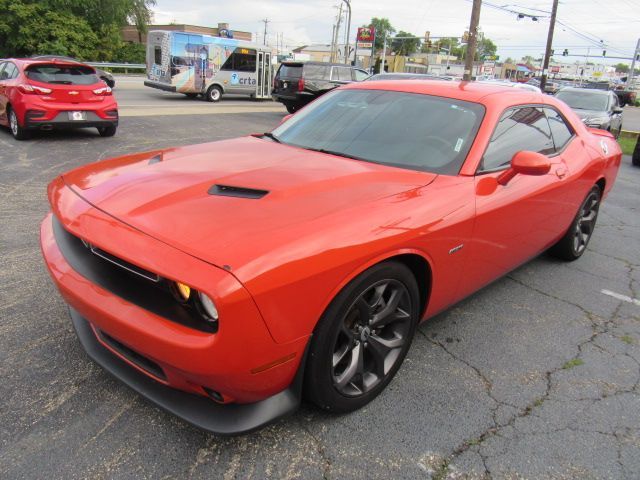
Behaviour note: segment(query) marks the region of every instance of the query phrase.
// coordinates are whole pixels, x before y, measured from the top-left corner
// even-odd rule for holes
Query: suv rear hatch
[[[294,94],[300,91],[304,90],[303,63],[283,63],[280,67],[274,79],[274,84],[273,93],[286,95],[289,94]]]
[[[29,81],[29,85],[25,86],[39,87],[34,92],[42,95],[42,100],[51,102],[72,104],[100,102],[104,100],[104,95],[111,95],[111,91],[98,77],[93,67],[69,62],[53,62],[51,63],[38,63],[27,66],[25,70],[25,74]]]

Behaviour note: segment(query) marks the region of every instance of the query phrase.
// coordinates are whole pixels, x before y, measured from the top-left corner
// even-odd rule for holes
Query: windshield
[[[272,132],[280,142],[312,150],[318,150],[366,161],[410,169],[447,174],[457,174],[470,148],[484,113],[483,105],[453,99],[410,93],[376,90],[335,90],[315,101]]]
[[[557,93],[556,97],[568,104],[571,108],[576,109],[600,111],[606,111],[608,103],[608,95],[594,92],[584,91],[576,92],[578,91],[561,91]]]
[[[26,75],[29,79],[43,83],[54,84],[77,85],[93,85],[100,81],[91,67],[80,65],[76,66],[66,65],[54,65],[43,64],[31,66],[26,70]]]

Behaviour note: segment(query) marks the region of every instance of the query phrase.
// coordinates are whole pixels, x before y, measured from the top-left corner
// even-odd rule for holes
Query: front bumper
[[[207,398],[178,390],[165,386],[133,368],[123,360],[114,355],[99,342],[88,321],[71,307],[70,312],[75,331],[84,349],[91,358],[109,373],[153,403],[199,428],[221,435],[238,435],[258,429],[296,410],[299,406],[304,369],[300,368],[291,386],[285,390],[262,401],[250,404],[216,404]]]
[[[221,434],[240,433],[263,425],[294,409],[299,401],[299,389],[295,381],[300,373],[307,341],[306,337],[284,344],[275,343],[250,295],[232,275],[156,240],[110,217],[84,201],[59,179],[50,185],[50,196],[57,219],[51,213],[44,219],[41,229],[41,245],[44,259],[54,283],[71,309],[88,324],[89,330],[105,352],[98,358],[92,352],[88,353],[109,371],[112,367],[105,366],[104,356],[112,355],[108,365],[123,363],[130,372],[123,381],[159,405],[202,428]],[[167,279],[183,281],[213,297],[221,314],[220,328],[216,334],[200,331],[174,319],[167,318],[147,304],[121,294],[117,286],[92,281],[92,274],[70,254],[66,244],[56,233],[63,228],[78,239],[100,239],[100,248],[130,261],[135,257],[140,267],[163,274]],[[192,396],[201,397],[198,402],[185,400],[186,405],[202,404],[209,407],[203,410],[210,416],[229,406],[231,412],[242,413],[246,418],[236,420],[238,426],[231,428],[227,420],[210,419],[206,422],[198,420],[204,413],[190,415],[175,405],[176,398],[187,399]],[[103,334],[123,347],[121,351],[105,346]],[[122,354],[122,350],[139,355],[143,361],[137,362]],[[224,405],[215,405],[211,391],[221,394]],[[145,361],[163,374],[156,375],[153,369],[145,368]],[[148,382],[129,380],[145,376]],[[157,385],[152,389],[146,386],[149,382]],[[87,339],[81,339],[86,348]],[[123,375],[119,366],[117,375]]]

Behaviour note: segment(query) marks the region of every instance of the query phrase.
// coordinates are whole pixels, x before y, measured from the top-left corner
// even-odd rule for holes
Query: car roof
[[[496,104],[503,105],[529,103],[542,103],[546,104],[553,103],[547,96],[539,92],[506,86],[499,83],[488,83],[457,81],[446,81],[430,79],[418,80],[382,80],[374,82],[356,82],[340,88],[347,89],[361,89],[384,90],[432,95],[484,104]]]
[[[56,64],[58,63],[67,65],[72,64],[80,64],[84,66],[92,67],[81,62],[64,59],[60,59],[60,56],[55,58],[49,58],[47,59],[43,58],[39,59],[33,58],[8,58],[0,59],[0,61],[11,61],[15,63],[24,67],[35,64],[49,64],[53,63]]]
[[[285,61],[281,63],[281,65],[294,66],[298,67],[298,66],[302,67],[306,65],[334,66],[336,66],[357,69],[361,69],[358,67],[344,64],[340,63],[320,62],[316,61]]]

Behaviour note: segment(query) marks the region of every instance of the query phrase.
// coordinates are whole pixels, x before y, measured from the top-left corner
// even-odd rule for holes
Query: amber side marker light
[[[191,293],[191,288],[187,285],[176,281],[175,285],[178,292],[180,296],[184,301],[188,301],[190,297]]]
[[[274,367],[285,363],[295,358],[296,354],[295,352],[286,356],[261,366],[255,368],[251,370],[251,373],[254,374],[260,373],[270,369]]]

